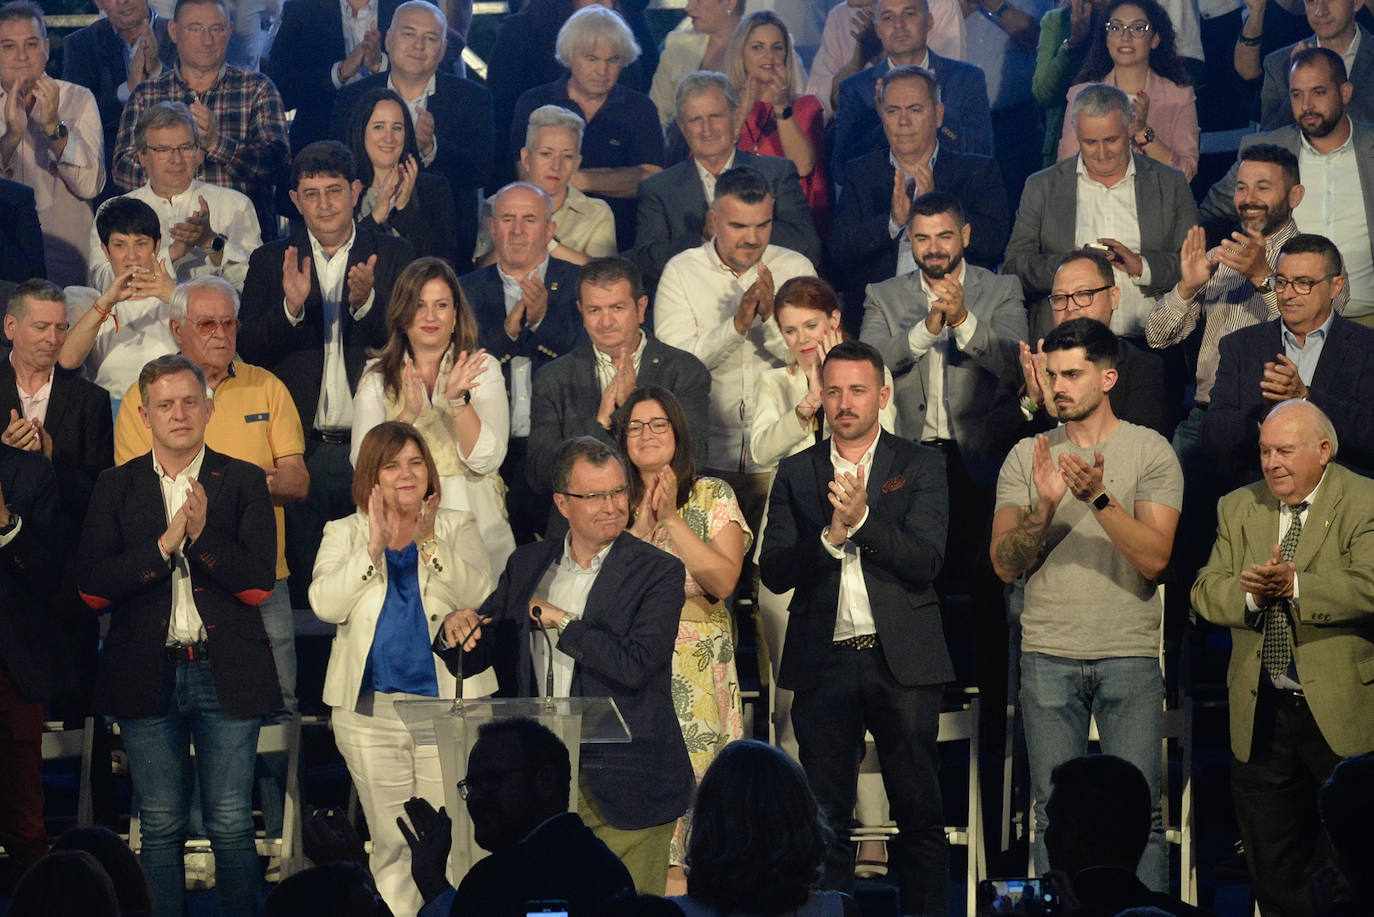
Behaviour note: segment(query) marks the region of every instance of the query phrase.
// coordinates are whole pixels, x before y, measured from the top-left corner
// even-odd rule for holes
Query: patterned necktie
[[[1262,660],[1271,680],[1277,681],[1287,670],[1292,659],[1291,630],[1288,615],[1290,600],[1282,599],[1272,604],[1266,611],[1262,650]],[[1286,563],[1293,561],[1302,530],[1302,514],[1310,504],[1304,501],[1290,508],[1291,522],[1279,545],[1281,559]]]

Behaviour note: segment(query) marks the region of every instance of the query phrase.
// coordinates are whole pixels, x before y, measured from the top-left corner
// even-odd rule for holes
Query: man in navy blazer
[[[796,692],[792,713],[803,768],[836,837],[824,860],[823,888],[849,888],[853,883],[854,847],[848,835],[856,797],[860,747],[866,729],[874,735],[898,836],[889,841],[889,869],[899,885],[902,913],[941,915],[948,909],[948,858],[939,783],[936,741],[942,685],[954,678],[933,583],[943,566],[949,509],[944,462],[940,452],[880,431],[877,414],[889,399],[882,357],[871,345],[847,341],[830,350],[823,366],[824,408],[833,436],[780,463],[770,497],[760,567],[763,584],[778,594],[794,589],[778,685]]]
[[[685,599],[685,570],[681,561],[627,533],[626,467],[618,453],[597,439],[581,437],[567,441],[554,459],[555,504],[568,523],[568,536],[520,546],[508,561],[494,593],[475,611],[464,608],[451,617],[444,634],[452,645],[482,623],[466,646],[476,646],[462,670],[479,671],[484,663],[494,665],[502,697],[544,696],[550,671],[556,696],[612,698],[631,733],[629,743],[585,745],[581,753],[580,813],[587,824],[626,865],[640,893],[661,892],[667,879],[669,843],[676,819],[688,809],[694,774],[671,698],[671,664],[679,619]]]
[[[92,497],[92,510],[77,553],[77,585],[89,608],[112,615],[94,692],[98,711],[118,718],[143,819],[142,866],[150,881],[154,911],[176,913],[184,892],[183,851],[187,833],[192,767],[198,772],[206,829],[215,856],[220,914],[250,917],[257,911],[260,884],[252,821],[252,785],[260,720],[282,704],[270,642],[257,606],[271,593],[275,577],[276,543],[272,500],[261,468],[206,449],[203,436],[211,409],[202,372],[184,356],[166,355],[146,364],[139,377],[144,421],[152,432],[152,452],[102,473]]]
[[[886,142],[884,146],[849,162],[837,183],[840,187],[827,248],[829,272],[839,282],[850,316],[860,315],[865,286],[896,277],[900,253],[909,248],[905,233],[912,199],[935,190],[950,194],[959,199],[972,232],[966,256],[970,263],[994,271],[1002,259],[1011,221],[1000,169],[993,157],[961,152],[940,143],[939,130],[947,111],[937,100],[941,89],[931,72],[911,65],[893,69],[879,87],[878,111]],[[894,185],[898,170],[909,191],[900,195]]]
[[[729,169],[752,166],[768,180],[774,202],[771,243],[803,254],[813,265],[820,262],[821,247],[795,166],[788,159],[736,150],[736,120],[740,116],[738,95],[723,74],[700,71],[689,75],[679,85],[676,97],[678,122],[693,156],[640,182],[634,248],[627,254],[640,267],[646,287],[652,293],[668,261],[677,254],[700,245],[714,234],[706,227],[707,214],[714,197],[715,178]]]
[[[118,129],[125,104],[139,83],[176,64],[176,49],[168,34],[167,21],[151,10],[146,0],[127,0],[119,3],[97,0],[97,6],[107,15],[93,23],[66,36],[63,40],[63,80],[87,87],[95,97],[104,132],[105,166],[110,175]]]
[[[1323,409],[1339,437],[1341,463],[1366,476],[1374,469],[1374,331],[1335,313],[1331,303],[1345,285],[1342,259],[1334,243],[1322,236],[1299,233],[1281,247],[1274,280],[1280,303],[1280,319],[1241,329],[1220,339],[1220,358],[1214,388],[1202,428],[1203,448],[1216,464],[1220,490],[1226,491],[1260,479],[1258,427],[1273,406],[1290,398],[1303,398]],[[1298,291],[1311,281],[1309,292]]]
[[[938,56],[925,45],[932,20],[926,0],[880,0],[874,5],[873,24],[883,47],[884,59],[844,80],[839,87],[829,174],[842,176],[847,162],[884,146],[883,126],[876,111],[876,94],[880,81],[894,67],[912,64],[933,72],[940,88],[946,116],[939,132],[940,142],[951,150],[992,156],[994,139],[985,76],[977,66]]]

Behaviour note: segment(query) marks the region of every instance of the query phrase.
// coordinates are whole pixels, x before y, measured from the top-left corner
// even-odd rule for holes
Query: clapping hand
[[[1209,258],[1206,243],[1205,230],[1198,224],[1189,229],[1180,249],[1181,277],[1177,287],[1177,293],[1184,301],[1190,301],[1196,296],[1198,291],[1209,282],[1220,262]]]
[[[1039,340],[1037,351],[1032,352],[1027,342],[1021,341],[1019,345],[1021,368],[1027,396],[1033,401],[1041,405],[1052,419],[1058,417],[1057,407],[1049,395],[1051,391],[1047,368],[1047,356],[1043,350],[1043,339]]]
[[[383,555],[395,534],[396,522],[392,513],[386,509],[380,484],[374,484],[369,497],[368,504],[369,538],[367,546],[367,552],[374,566],[379,566]]]
[[[411,868],[412,877],[427,904],[448,888],[446,870],[451,844],[452,822],[442,807],[436,812],[431,804],[423,798],[411,797],[404,805],[405,816],[397,817],[396,822],[411,852],[412,859]],[[410,826],[406,822],[406,817],[410,818]]]
[[[855,474],[838,473],[830,483],[828,498],[833,508],[832,517],[827,535],[831,543],[837,546],[844,543],[848,537],[848,530],[857,525],[863,518],[867,510],[867,496],[864,480],[865,476],[863,468],[859,467]]]
[[[1266,362],[1260,385],[1262,398],[1268,402],[1275,403],[1292,399],[1306,399],[1310,390],[1301,379],[1298,368],[1286,354],[1278,353],[1274,362]]]
[[[1048,437],[1044,433],[1036,436],[1033,452],[1033,478],[1040,503],[1051,513],[1067,492],[1067,484],[1059,468],[1056,467],[1051,455]]]
[[[284,254],[282,274],[283,291],[287,308],[293,317],[299,318],[304,308],[305,301],[310,295],[312,282],[311,267],[311,259],[307,257],[298,261],[298,252],[294,246],[288,246]]]
[[[377,261],[377,255],[373,254],[365,261],[356,263],[348,269],[347,280],[348,299],[351,309],[355,312],[365,304],[373,292],[375,266]]]
[[[477,380],[487,369],[485,358],[486,352],[482,347],[470,352],[460,351],[445,382],[444,390],[445,398],[452,404],[458,402],[464,394],[468,394],[475,387]]]
[[[1243,591],[1253,596],[1256,604],[1262,606],[1269,606],[1280,599],[1292,597],[1295,574],[1295,564],[1283,560],[1277,543],[1273,548],[1269,562],[1264,564],[1252,564],[1248,570],[1241,571],[1239,579]]]
[[[1105,467],[1104,458],[1100,451],[1094,451],[1094,464],[1089,465],[1082,457],[1070,452],[1062,453],[1059,460],[1060,472],[1067,486],[1077,499],[1086,502],[1094,499],[1104,492],[1103,476]]]

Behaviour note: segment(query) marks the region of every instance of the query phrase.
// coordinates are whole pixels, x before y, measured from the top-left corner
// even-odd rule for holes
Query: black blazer
[[[95,22],[66,36],[62,41],[63,57],[63,80],[87,87],[95,97],[104,132],[106,174],[110,174],[117,133],[124,107],[117,94],[118,87],[128,79],[128,69],[124,61],[124,44],[107,18],[100,18]],[[165,69],[174,68],[177,62],[176,48],[168,34],[166,20],[152,12],[152,29],[158,43],[158,55]]]
[[[949,507],[943,455],[927,447],[881,432],[866,485],[870,515],[852,539],[862,551],[862,569],[884,658],[897,681],[906,686],[939,685],[954,679],[933,582],[943,564]],[[833,642],[840,586],[840,563],[820,545],[821,532],[829,526],[833,510],[826,496],[834,476],[829,438],[781,462],[770,495],[760,568],[763,584],[778,594],[794,589],[778,685],[794,690],[813,688]]]
[[[623,531],[609,549],[587,599],[582,620],[571,622],[559,638],[559,648],[575,659],[570,694],[579,697],[612,697],[632,735],[630,743],[585,745],[581,755],[581,768],[598,808],[613,827],[633,831],[671,822],[687,810],[695,780],[671,695],[671,666],[679,619],[685,600],[685,568],[678,559]],[[495,666],[501,697],[533,696],[543,674],[534,672],[530,650],[529,603],[545,572],[563,556],[564,540],[552,539],[520,546],[510,557],[493,594],[482,605],[478,613],[493,620],[463,666],[465,672],[478,672],[487,663]]]
[[[74,373],[55,366],[44,428],[53,439],[52,463],[56,472],[65,536],[73,544],[78,538],[95,483],[100,473],[114,464],[113,425],[111,404],[107,391]],[[8,360],[0,361],[0,416],[8,425],[11,410],[21,410],[13,366]]]
[[[481,346],[501,363],[508,398],[511,384],[510,361],[515,357],[528,357],[532,362],[532,374],[569,351],[585,337],[577,305],[579,266],[550,256],[544,282],[549,294],[546,314],[537,331],[525,327],[513,342],[503,330],[506,314],[503,284],[496,265],[492,264],[461,277],[460,284],[476,318]]]
[[[893,187],[893,171],[887,146],[849,162],[842,177],[827,247],[829,272],[852,307],[861,306],[865,286],[895,277],[898,245],[907,244],[904,235],[895,240],[888,233]],[[968,262],[995,272],[1002,258],[1012,222],[998,162],[989,156],[959,152],[942,146],[933,166],[934,190],[954,195],[963,204],[972,235],[966,253]]]
[[[535,375],[531,405],[530,461],[525,466],[530,485],[538,493],[552,492],[551,468],[556,451],[565,438],[590,435],[614,447],[615,437],[595,422],[602,392],[596,372],[593,346],[587,343],[554,361]],[[707,464],[710,373],[695,355],[663,343],[645,329],[646,342],[637,376],[637,387],[662,386],[677,396],[687,418],[696,468],[700,471]],[[614,413],[615,424],[625,420],[627,413],[623,406]],[[550,530],[550,536],[566,530],[562,525]],[[555,509],[556,522],[564,521]]]
[[[61,648],[65,646],[56,617],[57,588],[62,578],[62,560],[68,547],[61,525],[57,479],[51,464],[40,455],[0,444],[0,491],[11,512],[22,520],[12,540],[0,549],[0,649],[0,665],[23,697],[34,702],[43,700],[60,687],[67,687],[61,676],[68,662]]]
[[[1283,349],[1280,327],[1281,319],[1238,330],[1223,337],[1218,344],[1220,360],[1203,429],[1203,447],[1215,464],[1226,491],[1260,479],[1258,428],[1274,403],[1263,400],[1260,390],[1264,362],[1272,362]],[[1374,331],[1336,314],[1311,383],[1308,400],[1322,409],[1330,419],[1340,439],[1339,462],[1367,476],[1374,470]]]
[[[436,90],[427,103],[427,110],[434,116],[437,147],[436,158],[425,170],[448,179],[457,211],[458,249],[471,255],[476,243],[480,203],[479,191],[488,181],[496,152],[491,93],[485,86],[468,79],[439,72],[436,76]],[[389,72],[366,77],[337,91],[328,136],[346,143],[349,120],[356,101],[370,89],[386,88]]]
[[[8,281],[17,284],[32,278],[46,279],[46,273],[42,232],[38,218],[34,191],[28,186],[0,177],[0,281]]]
[[[637,212],[635,246],[627,255],[640,266],[647,287],[655,287],[667,262],[682,251],[700,246],[709,204],[706,200],[695,162],[689,159],[644,179],[638,186],[639,203]],[[734,167],[750,166],[764,175],[772,187],[774,203],[771,243],[800,253],[815,265],[820,264],[821,246],[794,164],[786,158],[756,154],[741,150],[735,152]]]
[[[117,717],[142,717],[156,714],[166,662],[164,651],[171,608],[171,565],[163,559],[156,540],[168,527],[161,487],[149,453],[102,473],[92,499],[92,512],[77,555],[78,587],[87,606],[112,614],[96,684],[96,710]],[[271,647],[257,606],[270,595],[275,581],[276,533],[272,502],[261,468],[206,449],[199,479],[207,495],[206,525],[200,537],[186,548],[197,609],[205,625],[218,700],[229,716],[254,718],[277,710],[282,702]]]
[[[290,391],[308,434],[317,410],[324,365],[323,307],[318,273],[312,259],[312,288],[304,308],[304,320],[294,327],[287,319],[283,302],[282,265],[287,247],[295,246],[298,262],[312,256],[309,235],[303,231],[285,240],[268,243],[253,252],[245,280],[240,311],[239,352],[245,361],[264,367],[278,377]],[[385,316],[395,279],[415,255],[409,241],[378,233],[360,225],[347,261],[350,267],[375,255],[373,305],[361,321],[354,321],[347,307],[341,308],[341,336],[350,387],[355,388],[367,358],[367,348],[382,348],[387,338]]]
[[[415,257],[433,256],[444,259],[461,274],[471,268],[472,246],[465,251],[460,249],[457,236],[456,214],[451,191],[447,181],[440,176],[422,171],[416,178],[416,183],[408,206],[402,210],[393,209],[384,226],[378,226],[369,211],[359,211],[359,224],[373,231],[397,235],[412,244]]]
[[[275,83],[282,98],[284,109],[296,111],[290,130],[290,144],[294,155],[311,142],[328,138],[333,105],[338,90],[331,79],[332,66],[347,56],[342,16],[339,4],[333,0],[294,0],[283,5],[281,25],[274,45],[275,53],[263,64],[263,70]],[[378,0],[378,29],[384,34],[401,0]]]

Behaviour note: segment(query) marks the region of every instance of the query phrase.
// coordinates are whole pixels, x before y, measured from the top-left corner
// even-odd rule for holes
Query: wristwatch
[[[210,246],[211,251],[216,253],[224,251],[227,241],[227,237],[222,234],[216,234],[212,240]]]
[[[0,529],[0,538],[8,536],[12,533],[19,524],[20,518],[17,513],[11,511],[9,522]]]
[[[1264,280],[1259,284],[1254,285],[1255,290],[1262,295],[1266,295],[1275,292],[1271,282],[1271,277],[1266,276]]]
[[[1110,505],[1111,499],[1108,492],[1104,491],[1092,500],[1092,504],[1093,508],[1100,511],[1105,509]]]
[[[51,142],[55,143],[65,139],[69,136],[69,130],[65,122],[59,122],[58,127],[51,133],[46,134],[47,139]]]
[[[432,558],[437,552],[438,544],[437,537],[431,534],[430,536],[421,542],[418,546],[421,553]]]

